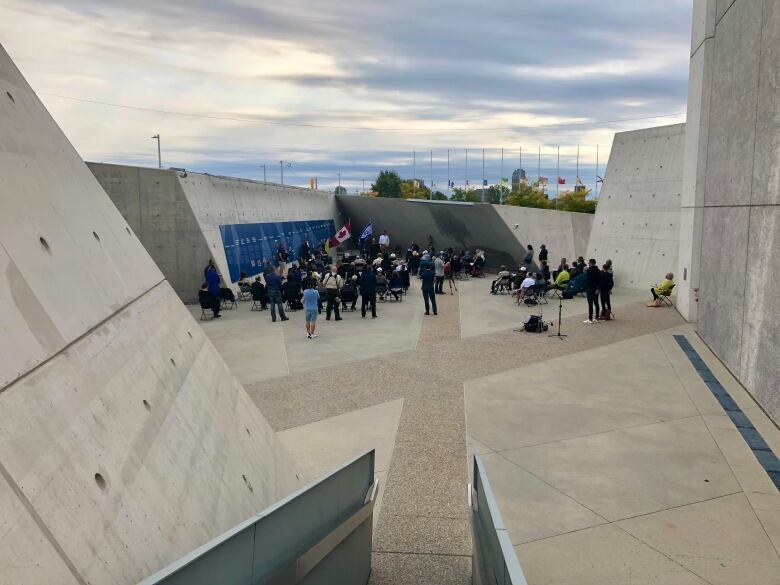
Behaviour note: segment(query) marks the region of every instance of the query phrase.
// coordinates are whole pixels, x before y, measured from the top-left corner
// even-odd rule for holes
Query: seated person
[[[221,304],[220,299],[209,292],[208,287],[208,283],[204,282],[199,291],[199,302],[202,309],[211,309],[213,312],[214,318],[218,318],[222,315],[219,314]]]
[[[585,291],[587,280],[587,275],[582,271],[570,280],[564,292],[572,297],[576,295]]]
[[[652,303],[656,306],[660,306],[660,296],[669,296],[675,285],[673,280],[674,276],[671,272],[666,274],[665,279],[658,283],[650,289],[653,296],[653,300]]]
[[[235,302],[236,298],[232,288],[222,287],[220,289],[220,298],[226,300],[230,302]]]
[[[283,300],[286,302],[291,310],[298,310],[302,309],[302,304],[301,302],[302,294],[300,286],[294,277],[285,281],[282,287]]]
[[[346,312],[348,303],[351,303],[350,309],[354,311],[358,297],[357,288],[358,276],[353,274],[345,283],[341,289],[340,294],[342,301],[342,307]]]
[[[383,272],[382,268],[377,268],[376,275],[376,289],[379,300],[384,300],[388,285],[388,281],[386,277]]]
[[[485,258],[480,254],[478,254],[475,259],[473,263],[471,275],[475,277],[483,275],[483,271],[485,264]]]
[[[261,310],[267,310],[267,305],[268,299],[265,286],[262,282],[260,276],[257,276],[251,286],[252,301],[256,301],[261,303]]]
[[[547,286],[547,290],[555,289],[562,290],[566,288],[571,277],[569,270],[569,266],[566,264],[564,264],[557,276],[553,284]]]
[[[511,284],[510,279],[512,274],[507,270],[505,265],[501,265],[500,270],[498,273],[497,278],[492,282],[491,287],[491,294],[496,294],[499,287],[503,287],[509,289],[511,288]]]
[[[397,270],[392,270],[389,286],[389,292],[393,295],[396,300],[399,300],[400,296],[404,289],[403,281],[401,276],[401,272]]]
[[[536,283],[536,280],[533,273],[528,273],[524,280],[521,283],[518,294],[518,302],[524,298],[534,296]]]

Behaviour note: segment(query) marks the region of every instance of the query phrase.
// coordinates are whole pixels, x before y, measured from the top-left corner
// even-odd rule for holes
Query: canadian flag
[[[331,238],[330,242],[331,246],[337,246],[343,242],[351,237],[351,221],[349,221]]]

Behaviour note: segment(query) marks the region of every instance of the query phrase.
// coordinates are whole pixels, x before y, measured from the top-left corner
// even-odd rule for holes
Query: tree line
[[[492,185],[484,189],[484,202],[489,203],[587,213],[595,213],[597,200],[587,198],[591,191],[583,187],[573,190],[562,191],[557,198],[548,196],[543,186],[537,183],[520,183],[514,191],[503,185]],[[403,181],[395,170],[382,170],[366,196],[406,199],[419,199],[446,200],[477,203],[482,201],[482,189],[468,188],[469,189],[453,188],[451,198],[438,190],[432,193],[430,187],[417,180],[409,179]]]

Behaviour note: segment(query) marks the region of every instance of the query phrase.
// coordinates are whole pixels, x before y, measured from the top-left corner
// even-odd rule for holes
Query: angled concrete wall
[[[227,262],[219,225],[233,224],[331,219],[338,223],[335,196],[330,193],[268,183],[203,174],[99,163],[87,163],[90,169],[138,236],[167,279],[185,302],[195,302],[206,262],[213,257],[225,281],[230,281]]]
[[[274,434],[143,247],[6,54],[0,46],[0,243],[0,532],[0,582],[24,584],[96,583],[113,584],[135,583],[290,492],[297,484],[294,470]]]
[[[616,134],[613,143],[588,247],[588,256],[602,262],[607,259],[613,259],[616,285],[630,288],[647,289],[677,268],[680,231],[680,207],[682,187],[682,164],[685,133],[685,123]]]
[[[780,422],[780,357],[780,321],[777,314],[780,303],[780,3],[774,0],[742,0],[730,1],[700,0],[695,5],[689,112],[698,120],[696,134],[690,134],[690,146],[686,160],[685,198],[686,228],[690,239],[683,250],[680,264],[691,272],[690,288],[698,287],[698,306],[689,293],[684,314],[691,319],[698,318],[699,334],[775,420]]]
[[[573,213],[484,204],[469,204],[348,196],[337,196],[342,219],[350,218],[355,232],[359,233],[365,224],[372,220],[375,236],[386,230],[391,238],[391,247],[405,251],[412,241],[424,246],[432,235],[437,250],[452,246],[455,250],[466,249],[473,251],[477,248],[485,250],[488,267],[495,268],[501,265],[518,266],[522,261],[527,243],[532,244],[536,252],[542,242],[547,245],[552,263],[561,255],[572,255],[580,245],[579,253],[583,255],[593,216],[589,214]]]

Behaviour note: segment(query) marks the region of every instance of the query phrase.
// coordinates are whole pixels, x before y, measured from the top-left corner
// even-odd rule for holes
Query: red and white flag
[[[331,248],[339,245],[351,237],[351,221],[349,221],[331,238],[330,242]]]

